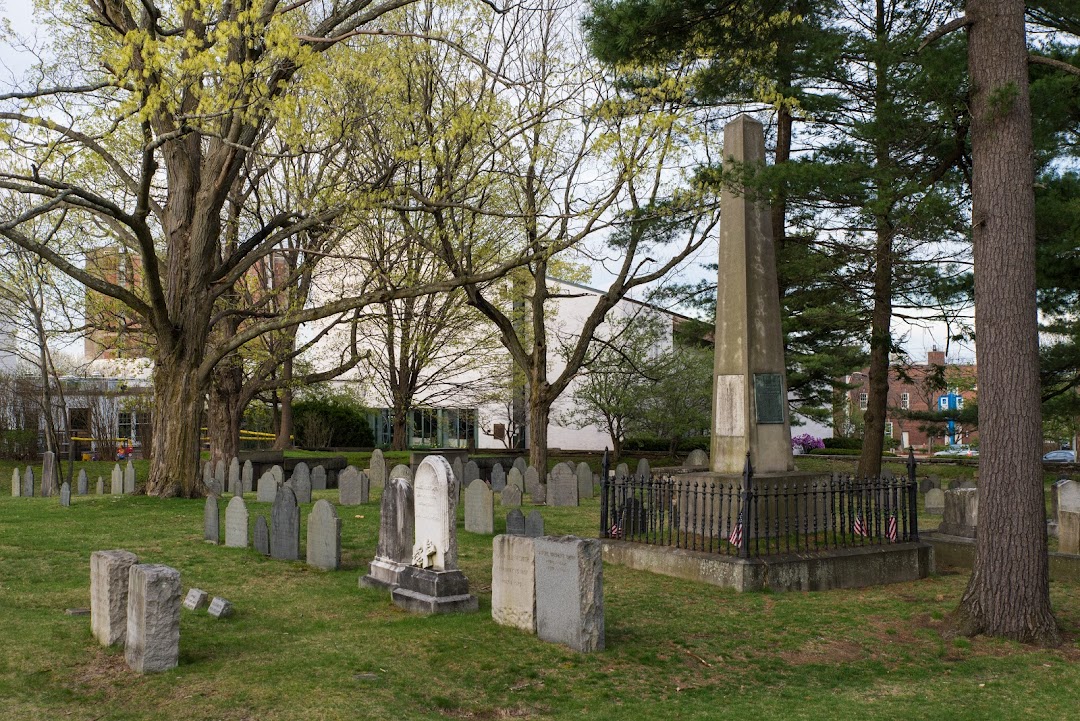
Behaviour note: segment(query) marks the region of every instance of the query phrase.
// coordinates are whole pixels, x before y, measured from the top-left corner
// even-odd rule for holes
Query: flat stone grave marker
[[[243,495],[243,488],[241,476],[241,470],[238,458],[234,456],[229,463],[228,474],[228,489],[235,495]]]
[[[594,494],[593,474],[588,464],[584,462],[579,462],[575,469],[577,485],[577,493],[579,500],[583,498],[592,498]]]
[[[381,449],[375,449],[372,454],[369,464],[369,479],[372,487],[379,488],[383,488],[387,482],[386,464],[384,455]]]
[[[642,478],[646,479],[650,477],[651,473],[650,465],[647,459],[642,458],[638,462],[635,473],[635,476],[640,479]]]
[[[939,488],[932,488],[925,494],[924,505],[924,512],[929,515],[942,515],[944,512],[944,491]]]
[[[215,619],[227,618],[233,614],[233,608],[232,603],[221,597],[214,597],[208,609],[208,614]]]
[[[369,498],[370,481],[364,473],[352,466],[348,466],[340,472],[338,481],[339,489],[339,503],[344,506],[352,506],[367,503]]]
[[[220,519],[218,502],[216,496],[211,495],[206,498],[204,506],[204,540],[209,541],[215,544],[220,543]]]
[[[523,472],[521,471],[515,466],[508,472],[506,482],[508,486],[511,485],[516,486],[520,494],[524,494],[525,487],[524,482]]]
[[[195,588],[191,588],[186,595],[182,605],[185,608],[192,611],[196,611],[209,605],[209,598],[207,592],[201,589]]]
[[[688,468],[705,467],[709,467],[709,458],[707,453],[700,449],[693,449],[685,460],[683,466]]]
[[[317,490],[321,491],[327,489],[327,475],[325,467],[321,465],[315,465],[311,471],[311,485],[313,491]]]
[[[493,493],[485,481],[477,478],[472,481],[466,489],[464,502],[465,530],[473,533],[490,534],[494,533],[494,512]]]
[[[22,493],[22,481],[19,470],[17,467],[13,471],[11,491],[12,497],[21,497]]]
[[[270,549],[272,557],[281,560],[299,560],[299,529],[300,525],[299,510],[296,497],[291,487],[286,484],[279,489],[271,511],[271,536]]]
[[[225,531],[225,543],[226,547],[247,548],[248,544],[248,526],[249,514],[244,499],[240,496],[234,496],[229,502],[226,508]]]
[[[162,565],[136,564],[130,568],[126,635],[125,642],[125,661],[130,668],[138,673],[159,672],[173,668],[178,664],[180,627],[181,582],[180,574],[176,569]]]
[[[604,649],[604,625],[601,544],[598,540],[566,536],[533,538],[535,558],[536,619],[537,635],[541,640],[564,644],[579,652],[592,652]]]
[[[534,467],[529,466],[524,475],[525,490],[529,497],[532,504],[537,505],[541,505],[546,503],[547,491],[546,487],[540,480],[539,472]]]
[[[576,471],[567,463],[559,463],[552,469],[548,492],[548,504],[555,506],[578,506],[578,479]]]
[[[278,488],[278,482],[272,473],[268,472],[261,476],[258,483],[257,496],[257,501],[267,503],[273,503],[276,497]]]
[[[315,504],[307,520],[307,535],[306,560],[308,565],[325,570],[335,570],[340,566],[341,548],[341,524],[333,505],[327,499],[319,499]]]
[[[403,478],[412,482],[413,478],[413,473],[410,467],[404,464],[397,464],[390,470],[389,478]]]
[[[462,480],[463,486],[467,489],[471,482],[480,478],[480,474],[478,465],[473,459],[464,464]]]
[[[35,479],[33,470],[31,466],[27,466],[23,475],[22,497],[33,497],[34,493]]]
[[[401,575],[406,572],[412,559],[412,549],[415,536],[414,525],[414,495],[411,480],[403,476],[392,474],[384,488],[381,500],[379,537],[375,559],[370,564],[368,573],[359,580],[360,586],[370,588],[392,588],[398,585]]]
[[[77,479],[76,489],[78,495],[87,495],[88,491],[88,479],[85,469],[80,469]]]
[[[544,520],[541,514],[538,510],[534,509],[528,515],[525,519],[525,536],[535,538],[544,536]]]
[[[253,472],[253,465],[251,461],[247,460],[243,464],[241,476],[242,485],[244,493],[252,492],[254,489],[253,485],[254,481]]]
[[[259,514],[256,519],[254,530],[254,540],[253,544],[256,551],[264,556],[268,556],[270,552],[269,530],[265,515]]]
[[[104,483],[103,479],[100,475],[97,480],[96,487],[96,494],[100,496],[104,494]]]
[[[536,591],[534,539],[513,535],[500,535],[493,538],[492,585],[492,618],[498,624],[518,628],[530,633],[536,633]]]
[[[66,507],[70,507],[71,492],[69,484],[65,481],[61,486],[60,493],[60,505]]]
[[[500,506],[510,508],[519,508],[521,505],[521,492],[516,485],[508,484],[504,489],[500,495]]]
[[[91,629],[93,635],[101,645],[108,646],[124,642],[127,630],[129,576],[130,568],[139,563],[136,554],[123,550],[94,551],[91,555],[90,593],[91,597]]]
[[[525,535],[525,517],[520,509],[514,508],[507,513],[506,518],[506,535],[521,536]]]
[[[492,467],[491,476],[491,487],[492,491],[497,493],[502,491],[506,484],[506,475],[501,463],[496,462]]]
[[[514,460],[513,464],[513,468],[516,468],[523,477],[526,470],[527,470],[528,464],[524,458],[519,456]]]
[[[41,493],[42,497],[48,497],[57,491],[58,487],[57,480],[57,473],[55,453],[48,451],[43,452],[41,488]]]

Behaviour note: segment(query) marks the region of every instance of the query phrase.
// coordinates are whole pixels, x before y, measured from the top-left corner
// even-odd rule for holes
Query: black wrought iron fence
[[[914,455],[909,453],[907,477],[860,478],[842,474],[806,481],[765,478],[755,479],[748,459],[741,482],[679,475],[615,478],[601,477],[601,537],[744,557],[825,551],[835,549],[918,541],[917,490]]]

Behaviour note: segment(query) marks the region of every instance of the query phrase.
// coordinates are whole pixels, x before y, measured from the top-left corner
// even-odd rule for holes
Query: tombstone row
[[[34,497],[36,489],[43,498],[59,493],[62,505],[69,505],[72,492],[69,483],[58,484],[57,470],[53,453],[47,451],[44,456],[41,485],[37,488],[35,474],[32,466],[27,466],[21,475],[18,468],[12,470],[11,497]],[[135,492],[137,480],[135,469],[130,459],[123,469],[118,462],[112,469],[110,491],[112,495],[131,494]],[[88,479],[85,469],[80,469],[77,479],[74,495],[88,495]],[[104,495],[104,481],[99,476],[96,487],[96,494]],[[65,500],[64,486],[68,487]]]

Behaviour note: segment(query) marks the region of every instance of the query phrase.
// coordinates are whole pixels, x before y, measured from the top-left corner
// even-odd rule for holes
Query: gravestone
[[[517,628],[532,633],[536,633],[536,590],[534,540],[517,535],[500,535],[493,538],[492,583],[492,619],[498,624]]]
[[[568,463],[559,463],[552,469],[550,481],[548,488],[548,504],[555,506],[578,506],[578,477],[574,469]]]
[[[242,480],[240,474],[241,471],[238,457],[233,457],[229,463],[228,472],[228,484],[227,488],[235,495],[243,495],[243,489]]]
[[[944,512],[944,506],[945,500],[944,495],[944,491],[939,488],[932,488],[925,494],[924,505],[924,512],[929,515],[942,515]]]
[[[270,472],[279,487],[284,483],[284,472],[282,466],[278,465],[271,466]]]
[[[578,491],[578,496],[579,500],[583,498],[592,498],[594,493],[593,474],[588,464],[583,462],[579,462],[575,469]]]
[[[383,488],[387,481],[386,464],[382,449],[375,449],[372,454],[369,464],[369,468],[370,472],[368,474],[371,486],[375,488]]]
[[[339,504],[346,506],[358,505],[369,501],[369,482],[365,474],[352,466],[349,466],[339,474]]]
[[[71,492],[69,484],[65,481],[61,486],[60,493],[60,506],[69,507],[70,505]]]
[[[540,481],[540,477],[539,473],[535,467],[529,465],[524,475],[525,492],[529,495],[531,503],[535,505],[545,504],[546,500],[546,487]]]
[[[307,482],[310,487],[310,468],[306,462],[301,461],[295,465],[290,480],[295,481],[299,478]]]
[[[22,494],[22,480],[17,466],[13,471],[11,491],[12,497],[20,497]]]
[[[513,464],[513,468],[517,469],[522,476],[523,477],[526,470],[527,470],[528,464],[525,458],[519,456],[514,460]]]
[[[290,487],[296,496],[297,502],[305,504],[311,503],[311,496],[312,492],[309,475],[305,473],[303,474],[294,474],[292,478],[283,485]]]
[[[975,489],[977,487],[975,481],[972,479],[961,479],[950,483],[949,491],[950,490]]]
[[[520,509],[514,508],[507,513],[506,518],[506,535],[521,536],[525,535],[525,517]]]
[[[272,503],[276,498],[278,487],[278,483],[273,473],[267,472],[260,477],[257,490],[257,502]]]
[[[502,491],[506,484],[506,475],[501,464],[497,462],[492,466],[491,477],[491,488],[493,492],[497,493]]]
[[[269,530],[265,515],[259,514],[255,521],[253,546],[256,551],[264,556],[268,556],[270,552]]]
[[[413,474],[412,470],[408,465],[402,464],[396,464],[391,470],[388,477],[391,478],[403,478],[407,480],[411,483],[413,479]]]
[[[231,484],[232,491],[233,493],[233,497],[239,498],[243,498],[244,492],[243,480],[239,477],[235,482]]]
[[[58,487],[57,478],[57,470],[55,453],[51,451],[46,451],[43,453],[41,487],[41,493],[42,497],[50,497],[56,492]]]
[[[619,463],[616,467],[614,476],[615,484],[620,485],[628,479],[630,474],[628,465],[625,463]]]
[[[391,475],[384,488],[381,499],[379,540],[375,559],[369,564],[369,573],[359,579],[359,586],[370,588],[392,588],[397,586],[401,574],[408,568],[412,558],[412,548],[415,535],[414,526],[414,495],[411,481],[403,476]]]
[[[525,519],[525,536],[535,538],[544,536],[544,521],[542,515],[538,510],[534,509],[528,515]]]
[[[233,614],[233,606],[229,601],[221,597],[215,596],[210,604],[208,608],[208,615],[216,619],[226,618]]]
[[[138,558],[134,554],[124,550],[95,551],[91,555],[90,569],[91,625],[92,634],[99,643],[106,646],[124,642],[127,629],[127,608],[130,568],[138,563]]]
[[[321,465],[315,465],[311,471],[311,486],[313,491],[317,490],[321,491],[327,489],[327,475],[326,468]]]
[[[204,540],[213,542],[215,544],[220,543],[220,525],[219,508],[216,496],[211,495],[206,498],[204,506]]]
[[[1058,511],[1057,515],[1059,544],[1059,552],[1070,554],[1080,553],[1080,483],[1070,480],[1063,480],[1056,483],[1058,502]]]
[[[931,489],[940,488],[940,480],[939,482],[935,476],[929,476],[920,480],[918,485],[920,493],[927,494]]]
[[[202,478],[204,487],[208,489],[213,488],[213,463],[208,459],[203,465],[203,474]]]
[[[687,468],[693,468],[708,467],[709,463],[709,458],[707,453],[700,449],[693,449],[682,465]]]
[[[978,519],[978,489],[969,489],[951,489],[945,492],[943,520],[938,529],[939,533],[956,536],[975,538]]]
[[[536,619],[537,635],[541,640],[564,644],[579,652],[592,652],[604,649],[604,626],[601,545],[600,540],[565,537],[544,537],[533,539],[535,558]]]
[[[35,479],[32,467],[27,466],[23,475],[22,496],[27,497],[33,497],[34,493]]]
[[[475,461],[469,460],[464,466],[462,480],[463,487],[468,488],[471,482],[480,478],[479,466]]]
[[[130,668],[138,673],[161,672],[177,666],[179,651],[181,587],[180,573],[176,569],[162,565],[136,564],[130,568],[127,613],[127,628],[125,642],[125,661]]]
[[[319,499],[315,504],[307,520],[307,534],[306,557],[307,565],[326,570],[336,570],[340,567],[341,547],[341,524],[333,505],[327,499]]]
[[[270,549],[272,557],[281,560],[299,560],[300,517],[296,497],[292,489],[286,484],[279,489],[271,510],[271,529]]]
[[[115,464],[111,474],[111,495],[123,495],[123,476],[119,464]]]
[[[500,506],[508,508],[519,508],[521,505],[521,492],[515,484],[508,484],[504,489],[500,495]]]
[[[248,460],[243,463],[241,478],[244,493],[252,492],[254,489],[253,485],[254,481],[253,474],[254,470],[252,461]]]
[[[78,495],[87,495],[88,491],[88,478],[85,469],[80,469],[77,479],[76,489]]]
[[[240,496],[234,496],[229,502],[226,508],[225,519],[225,547],[248,548],[248,525],[249,515],[244,499]],[[243,482],[237,479],[237,484]]]
[[[181,606],[191,611],[196,611],[206,607],[209,603],[209,597],[206,591],[196,588],[190,588]]]
[[[216,486],[223,491],[225,486],[226,478],[226,467],[224,458],[220,458],[214,465],[214,473],[213,478]]]
[[[457,568],[456,510],[458,503],[458,486],[453,476],[453,470],[442,456],[428,456],[420,464],[415,475],[414,490],[414,541],[412,551],[412,566],[403,570],[399,577],[399,585],[391,591],[394,604],[410,612],[426,614],[475,611],[479,608],[477,598],[469,593],[468,578]]]
[[[96,495],[104,495],[104,483],[103,479],[100,475],[97,480],[96,487]]]
[[[464,520],[465,530],[473,533],[490,534],[494,533],[494,512],[493,493],[485,481],[475,478],[466,489],[464,505]]]
[[[507,475],[506,482],[507,486],[513,485],[518,489],[519,495],[523,495],[525,489],[523,472],[521,471],[515,466],[511,468]]]
[[[642,458],[638,462],[635,473],[635,477],[642,479],[642,478],[647,479],[650,477],[651,473],[650,465],[647,459]]]
[[[127,494],[132,494],[135,492],[136,484],[136,474],[131,460],[128,460],[124,470],[124,492]]]

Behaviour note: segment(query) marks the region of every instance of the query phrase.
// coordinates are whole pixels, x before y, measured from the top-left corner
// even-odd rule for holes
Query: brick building
[[[950,394],[955,408],[962,408],[964,402],[976,398],[976,364],[946,359],[946,352],[935,349],[928,352],[926,362],[921,364],[893,364],[890,368],[888,397],[885,430],[887,442],[901,448],[913,447],[917,450],[930,451],[933,446],[947,445],[950,438],[947,424],[906,417],[906,412],[935,410],[950,402]],[[842,411],[847,430],[853,433],[860,433],[862,413],[867,407],[869,392],[868,368],[845,377],[845,383],[853,388],[846,393],[846,406]],[[953,428],[954,443],[969,443],[977,439],[977,431],[957,423]]]

